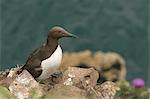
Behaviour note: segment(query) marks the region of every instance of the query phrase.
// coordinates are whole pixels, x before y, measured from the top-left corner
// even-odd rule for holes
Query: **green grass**
[[[125,81],[122,81],[118,83],[120,87],[121,90],[116,94],[116,97],[120,97],[115,99],[150,99],[150,89],[144,88],[135,88],[130,85],[129,82]]]
[[[0,99],[16,99],[16,97],[11,94],[7,88],[0,86]]]

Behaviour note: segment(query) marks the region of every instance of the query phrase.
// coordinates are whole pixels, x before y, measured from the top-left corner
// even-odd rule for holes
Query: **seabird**
[[[47,78],[49,78],[49,77],[52,73],[56,72],[58,68],[61,63],[62,57],[62,50],[59,44],[58,45],[58,40],[63,37],[74,37],[76,38],[77,36],[68,32],[64,29],[62,27],[56,26],[54,27],[53,28],[49,30],[46,44],[45,44],[38,48],[33,51],[28,58],[25,64],[22,68],[24,71],[24,69],[28,70],[35,79],[39,80],[43,80]]]

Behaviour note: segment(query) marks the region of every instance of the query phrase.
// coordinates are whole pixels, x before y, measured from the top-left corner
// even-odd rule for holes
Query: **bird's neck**
[[[52,48],[52,47],[55,48],[58,46],[58,39],[49,37],[47,40],[46,44],[48,48],[49,47]]]

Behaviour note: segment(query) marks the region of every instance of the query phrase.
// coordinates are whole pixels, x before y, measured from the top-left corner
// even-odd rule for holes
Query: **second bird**
[[[28,58],[25,65],[21,68],[24,69],[25,69],[29,71],[33,77],[37,79],[38,80],[43,80],[49,77],[52,73],[56,72],[58,68],[61,63],[62,57],[62,50],[59,44],[58,45],[58,40],[63,37],[77,37],[77,36],[68,32],[64,29],[60,27],[56,26],[49,30],[47,39],[46,44],[45,44],[38,48],[33,51]]]

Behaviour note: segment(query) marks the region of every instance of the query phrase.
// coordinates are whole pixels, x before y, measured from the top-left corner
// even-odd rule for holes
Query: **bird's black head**
[[[68,32],[64,29],[62,27],[57,26],[53,27],[53,28],[49,30],[48,37],[48,38],[51,37],[49,38],[54,38],[58,39],[64,37],[73,37],[77,38],[77,36]]]

